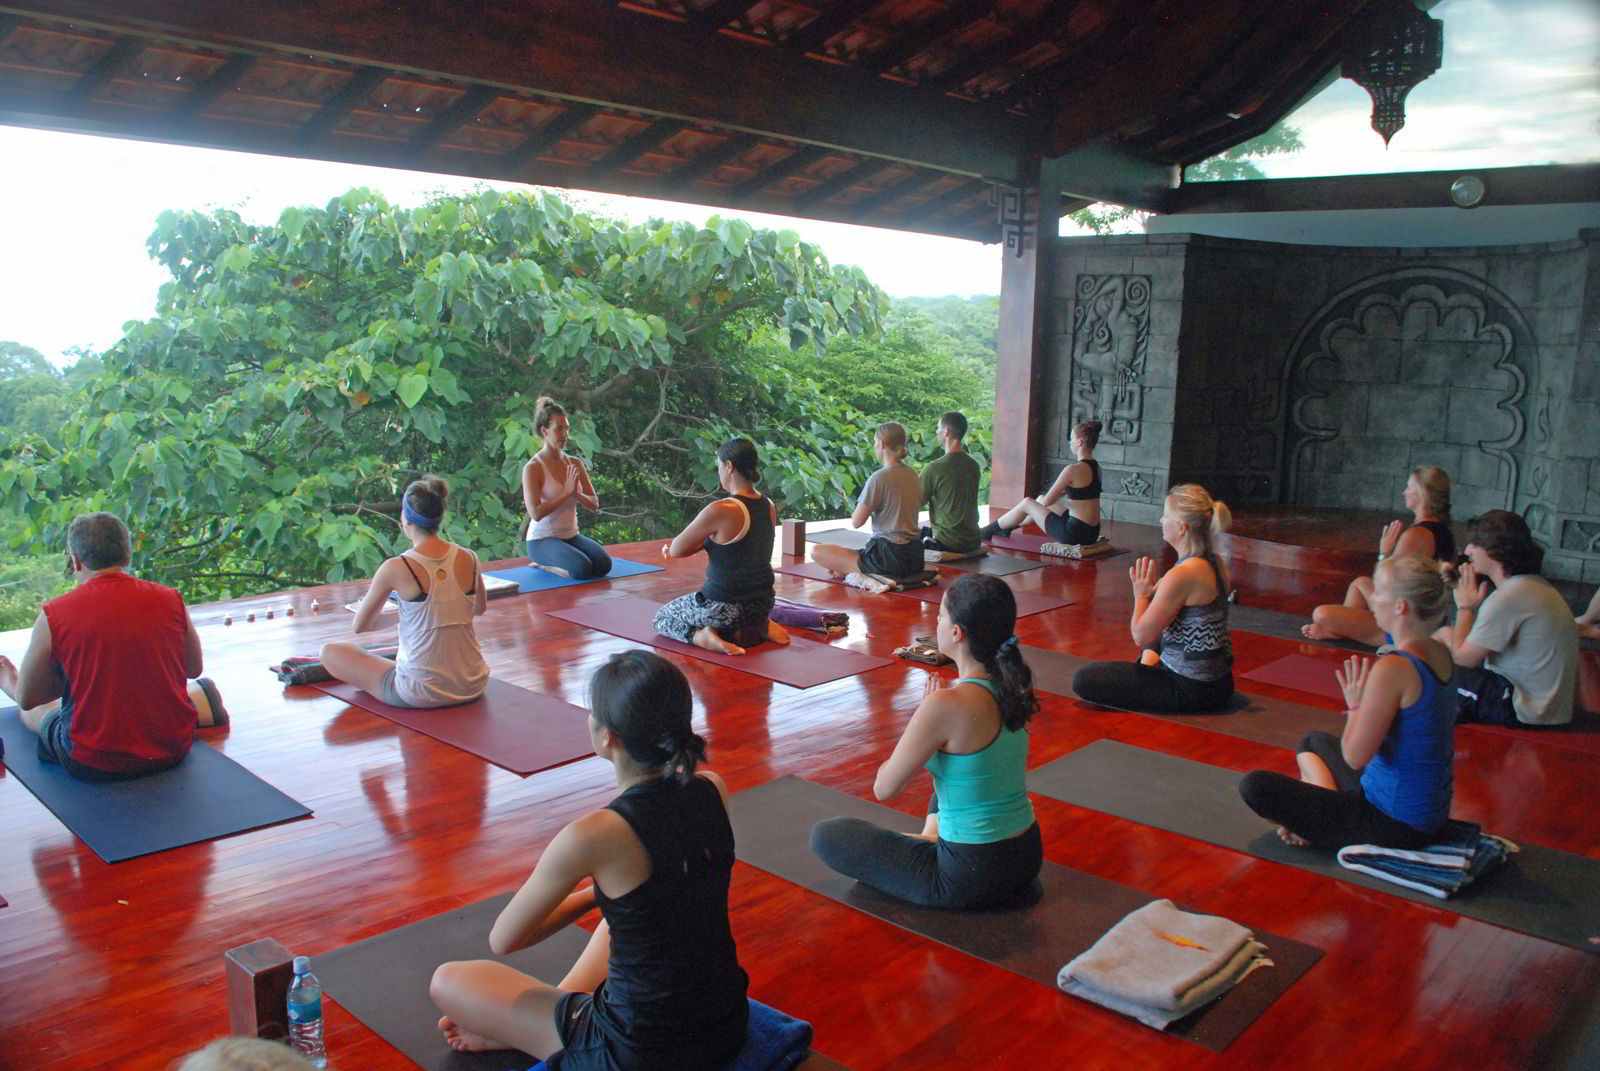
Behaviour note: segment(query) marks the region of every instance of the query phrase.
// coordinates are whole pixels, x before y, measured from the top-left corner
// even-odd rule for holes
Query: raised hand
[[[1346,661],[1343,666],[1336,669],[1336,678],[1343,692],[1347,711],[1358,707],[1368,679],[1372,663],[1371,659],[1354,655]]]
[[[1129,570],[1129,576],[1135,598],[1150,598],[1153,594],[1159,579],[1158,564],[1152,557],[1140,557]]]
[[[923,691],[923,697],[926,698],[945,687],[944,679],[936,673],[929,672],[925,677]]]
[[[1468,561],[1459,567],[1457,584],[1454,590],[1454,600],[1459,610],[1474,610],[1486,596],[1487,581],[1480,578],[1474,566]]]
[[[1408,526],[1401,520],[1395,520],[1386,525],[1380,537],[1380,554],[1386,557],[1394,553],[1395,548],[1401,536]]]

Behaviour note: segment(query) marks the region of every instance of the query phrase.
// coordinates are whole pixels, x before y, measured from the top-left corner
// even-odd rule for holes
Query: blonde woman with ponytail
[[[1373,576],[1371,608],[1379,627],[1393,636],[1393,652],[1379,658],[1351,657],[1337,674],[1348,709],[1342,736],[1313,731],[1303,739],[1297,757],[1300,779],[1269,771],[1250,772],[1240,783],[1241,797],[1260,816],[1280,824],[1279,835],[1289,844],[1334,848],[1363,843],[1410,850],[1429,844],[1448,818],[1452,792],[1453,732],[1457,694],[1451,686],[1451,650],[1430,635],[1446,609],[1446,589],[1435,561],[1412,553],[1380,562]]]
[[[1196,483],[1174,486],[1166,497],[1160,521],[1163,538],[1179,554],[1179,561],[1162,577],[1154,558],[1142,557],[1128,570],[1134,599],[1130,628],[1134,644],[1160,657],[1146,662],[1101,662],[1082,667],[1074,677],[1073,689],[1084,701],[1130,710],[1161,713],[1209,713],[1222,711],[1233,695],[1231,641],[1227,625],[1229,578],[1215,555],[1215,540],[1232,523],[1229,508]]]

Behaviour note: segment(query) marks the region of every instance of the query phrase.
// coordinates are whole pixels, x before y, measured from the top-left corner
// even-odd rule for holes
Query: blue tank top
[[[1028,743],[1027,729],[1011,730],[1002,725],[994,740],[978,752],[957,755],[937,750],[925,765],[934,778],[939,807],[939,837],[953,843],[988,843],[1007,839],[1028,830],[1036,821],[1025,783]],[[986,679],[962,678],[956,684],[978,684],[994,694],[994,686]]]
[[[1399,710],[1382,744],[1360,775],[1363,795],[1384,813],[1423,832],[1435,831],[1448,819],[1452,793],[1453,730],[1455,717],[1455,694],[1436,677],[1426,661],[1406,651],[1396,651],[1411,662],[1423,685],[1417,701]]]

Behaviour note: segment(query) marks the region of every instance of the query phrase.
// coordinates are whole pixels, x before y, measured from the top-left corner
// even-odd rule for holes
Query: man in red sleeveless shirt
[[[20,703],[23,723],[39,734],[39,759],[60,764],[72,775],[89,780],[117,780],[142,776],[177,765],[189,752],[198,718],[215,725],[226,719],[210,681],[185,682],[203,669],[200,641],[178,591],[134,577],[124,571],[132,556],[128,529],[118,517],[104,512],[75,517],[67,531],[67,560],[78,587],[44,604],[19,668],[0,656],[0,688]],[[197,693],[201,715],[190,691]]]

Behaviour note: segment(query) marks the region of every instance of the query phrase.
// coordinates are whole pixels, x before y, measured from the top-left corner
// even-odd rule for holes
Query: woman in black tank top
[[[1031,521],[1045,531],[1051,541],[1072,546],[1095,544],[1100,538],[1100,499],[1102,491],[1100,468],[1093,455],[1102,425],[1099,420],[1088,420],[1075,425],[1072,434],[1072,448],[1077,460],[1063,468],[1050,488],[1036,499],[1025,498],[1009,511],[980,529],[980,536],[985,541],[1005,535]]]
[[[1378,561],[1404,554],[1417,554],[1445,565],[1456,561],[1456,547],[1450,524],[1450,481],[1445,471],[1434,465],[1421,465],[1411,471],[1403,493],[1404,504],[1414,514],[1410,527],[1398,520],[1387,525],[1380,536]],[[1303,626],[1302,632],[1310,640],[1350,639],[1376,647],[1386,642],[1383,630],[1376,624],[1371,607],[1373,580],[1372,575],[1362,575],[1350,581],[1343,604],[1321,604],[1313,610],[1311,623]]]
[[[683,531],[661,549],[664,559],[684,558],[704,550],[709,558],[702,590],[673,600],[659,609],[652,625],[660,634],[716,652],[736,655],[761,642],[789,643],[785,629],[769,619],[774,603],[774,582],[771,558],[777,517],[775,506],[754,488],[760,477],[758,454],[750,440],[739,438],[727,441],[718,451],[718,478],[729,496],[707,505]]]
[[[605,809],[577,819],[559,832],[494,924],[488,946],[500,956],[532,945],[563,929],[598,905],[604,917],[584,952],[559,985],[551,985],[496,961],[449,962],[436,969],[430,988],[446,1041],[457,1051],[515,1048],[545,1060],[549,1071],[647,1071],[727,1065],[745,1043],[749,1011],[746,974],[739,965],[728,921],[728,887],[735,852],[724,783],[715,773],[694,771],[705,756],[704,742],[691,728],[692,697],[683,673],[652,652],[635,649],[612,656],[592,678],[590,728],[597,754],[612,762],[621,794]]]

